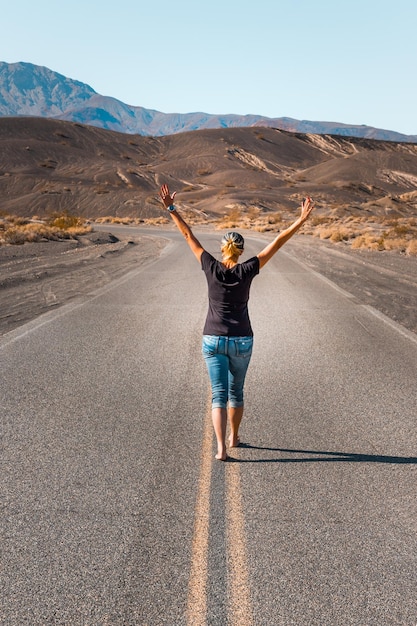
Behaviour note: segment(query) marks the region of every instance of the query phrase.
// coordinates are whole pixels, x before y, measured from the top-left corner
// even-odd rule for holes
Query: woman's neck
[[[237,265],[237,261],[235,261],[231,259],[224,259],[223,258],[222,263],[227,269],[230,269]]]

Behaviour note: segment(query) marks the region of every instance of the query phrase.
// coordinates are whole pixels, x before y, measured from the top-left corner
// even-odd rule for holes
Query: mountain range
[[[114,98],[100,95],[88,85],[66,77],[45,67],[23,62],[9,64],[0,61],[0,117],[19,117],[26,116],[51,118],[75,122],[123,133],[157,137],[195,130],[240,127],[270,127],[297,133],[336,135],[374,139],[389,141],[417,143],[417,135],[406,135],[390,130],[380,129],[364,125],[351,125],[342,123],[299,120],[286,117],[270,118],[258,115],[217,115],[200,112],[195,112],[183,114],[162,112],[137,106],[128,105]]]

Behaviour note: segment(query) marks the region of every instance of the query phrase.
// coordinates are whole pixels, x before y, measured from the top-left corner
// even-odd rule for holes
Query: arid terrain
[[[244,215],[254,216],[258,212],[293,212],[306,194],[314,197],[319,215],[339,218],[406,217],[417,212],[417,145],[338,136],[299,134],[268,128],[243,128],[203,130],[156,138],[128,135],[67,122],[36,118],[0,118],[0,186],[2,211],[19,215],[43,216],[53,211],[70,210],[90,219],[106,216],[146,218],[163,215],[156,191],[163,181],[180,193],[178,199],[182,207],[196,217],[224,215],[231,208],[239,208]]]
[[[0,246],[0,336],[52,309],[91,292],[149,260],[157,257],[164,243],[150,236],[118,238],[108,233],[89,233],[76,240],[52,241]]]
[[[79,294],[86,293],[120,275],[131,267],[159,254],[161,242],[151,237],[120,241],[110,237],[113,223],[150,224],[170,224],[158,197],[159,184],[166,183],[177,192],[177,205],[195,227],[238,228],[274,234],[293,219],[304,196],[311,195],[316,205],[314,215],[303,228],[296,251],[300,258],[368,303],[417,332],[417,285],[417,145],[337,136],[298,134],[270,128],[239,128],[196,131],[157,138],[123,134],[69,122],[36,118],[0,118],[0,263],[1,333],[6,332],[34,316]],[[37,224],[61,214],[72,215],[89,222],[93,231],[73,239],[46,242]],[[6,229],[15,224],[10,215],[36,222],[21,227],[37,229],[38,239],[20,246],[7,244]],[[94,221],[105,223],[108,234],[94,232]]]
[[[162,229],[160,238],[154,234],[115,236],[108,232],[103,232],[101,227],[100,231],[91,233],[72,241],[54,241],[0,246],[0,336],[45,312],[90,293],[138,266],[156,258],[166,243]],[[360,250],[355,251],[346,246],[339,246],[313,237],[300,234],[285,247],[291,254],[357,297],[361,303],[370,305],[417,334],[417,258],[393,253]]]

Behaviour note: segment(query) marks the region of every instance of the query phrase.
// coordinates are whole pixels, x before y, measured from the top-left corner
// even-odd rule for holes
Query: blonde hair
[[[242,254],[244,246],[244,240],[242,236],[238,233],[233,231],[229,231],[223,236],[221,249],[223,260],[227,261],[228,260],[237,261],[238,257]]]
[[[234,242],[229,242],[223,245],[222,244],[221,251],[223,260],[229,260],[236,261],[243,251],[240,247],[239,249]]]

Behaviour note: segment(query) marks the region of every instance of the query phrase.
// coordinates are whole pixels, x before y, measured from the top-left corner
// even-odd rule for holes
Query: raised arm
[[[184,237],[199,262],[200,260],[204,249],[196,237],[189,226],[174,207],[174,199],[177,192],[170,193],[168,185],[162,185],[159,194],[165,207],[169,212],[174,222]]]
[[[260,268],[262,268],[283,245],[295,234],[308,218],[314,207],[314,205],[311,198],[307,197],[302,203],[301,208],[301,214],[297,220],[295,220],[293,224],[283,231],[280,232],[275,239],[262,250],[257,256],[260,263]]]

